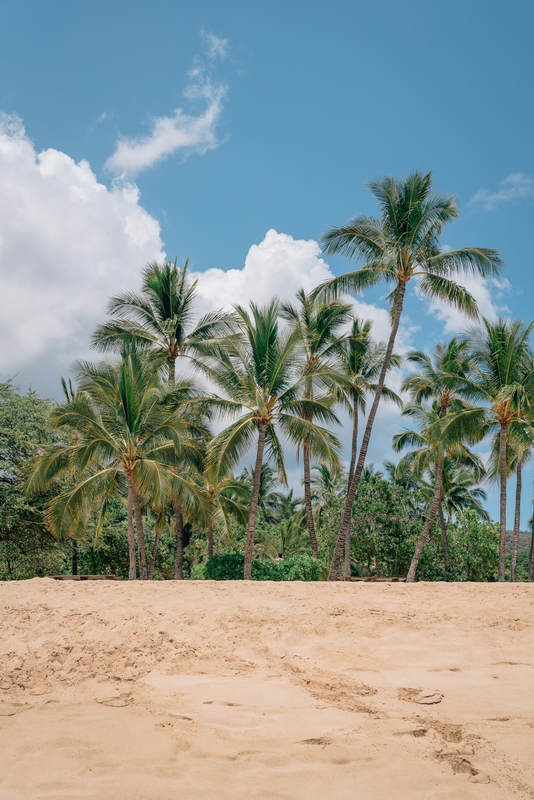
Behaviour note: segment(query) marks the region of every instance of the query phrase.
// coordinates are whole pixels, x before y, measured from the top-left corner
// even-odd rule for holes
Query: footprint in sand
[[[0,701],[0,716],[13,716],[23,710],[26,710],[32,707],[31,705],[22,703],[15,703]]]
[[[444,697],[443,693],[437,690],[406,688],[398,688],[398,699],[425,705],[432,705],[440,703]]]
[[[122,694],[118,696],[105,697],[101,698],[95,698],[96,702],[103,705],[116,708],[121,707],[125,707],[133,704],[134,700],[132,696],[128,694]]]

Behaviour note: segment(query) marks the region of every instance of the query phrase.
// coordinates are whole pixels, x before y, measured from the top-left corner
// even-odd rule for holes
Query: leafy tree
[[[322,238],[324,252],[329,255],[341,255],[363,262],[362,268],[337,277],[322,285],[317,291],[324,301],[336,297],[343,291],[357,292],[385,281],[391,288],[390,295],[392,327],[362,441],[358,461],[349,491],[330,570],[330,580],[337,579],[342,551],[350,521],[352,504],[365,462],[373,426],[393,352],[408,283],[415,278],[418,282],[418,291],[429,298],[437,297],[476,318],[478,311],[476,302],[466,289],[454,280],[457,275],[468,273],[485,276],[500,273],[501,259],[496,251],[482,248],[467,248],[445,251],[440,250],[439,238],[445,226],[459,216],[455,197],[432,193],[432,173],[413,172],[405,181],[386,176],[368,185],[380,208],[380,217],[356,216],[345,225],[328,231]]]
[[[498,320],[494,323],[484,318],[482,328],[474,328],[466,334],[465,339],[470,343],[473,366],[471,376],[460,383],[464,397],[478,404],[466,409],[459,418],[463,425],[475,425],[479,427],[481,434],[493,434],[493,452],[498,455],[500,491],[500,520],[499,581],[505,581],[507,480],[509,468],[508,462],[509,432],[512,426],[516,440],[522,439],[527,443],[534,432],[528,413],[534,388],[534,366],[530,345],[530,336],[534,323],[527,326],[521,321]]]
[[[55,441],[56,436],[50,421],[50,403],[31,390],[24,396],[10,380],[0,384],[0,567],[3,579],[18,577],[30,577],[34,574],[46,574],[57,563],[63,563],[63,552],[57,549],[55,542],[46,525],[43,512],[44,503],[51,495],[25,497],[23,493],[24,474],[27,463]]]
[[[171,392],[161,382],[152,366],[132,348],[123,355],[119,365],[79,362],[76,367],[78,391],[72,400],[59,405],[52,413],[52,419],[57,428],[73,434],[71,442],[54,444],[35,460],[26,485],[26,492],[45,489],[60,475],[75,474],[77,479],[74,485],[56,496],[47,504],[46,519],[53,533],[59,538],[87,525],[92,512],[101,511],[112,497],[126,493],[128,498],[129,579],[136,579],[136,564],[133,516],[136,524],[140,579],[148,577],[141,503],[150,501],[157,507],[164,507],[170,491],[180,491],[182,504],[194,506],[202,502],[202,493],[194,482],[174,468],[176,454],[190,446],[188,421],[184,418],[179,400],[181,391],[189,393],[190,387],[178,386]]]
[[[236,317],[239,321],[241,335],[220,342],[218,346],[211,348],[211,357],[206,356],[202,366],[206,374],[226,394],[226,399],[220,401],[219,408],[234,415],[241,414],[237,419],[215,437],[210,445],[208,462],[214,475],[228,473],[249,449],[256,438],[256,456],[247,531],[247,541],[245,557],[245,579],[250,579],[255,528],[259,497],[261,471],[265,450],[277,469],[282,482],[286,482],[283,450],[278,434],[278,430],[295,447],[309,446],[319,456],[327,460],[339,451],[339,442],[330,431],[318,425],[315,420],[338,423],[328,398],[310,399],[304,396],[304,384],[299,366],[299,352],[300,336],[294,331],[279,331],[279,306],[277,300],[262,308],[251,303],[249,312],[240,306],[236,307]]]
[[[197,281],[191,282],[187,275],[188,263],[187,259],[183,268],[179,269],[175,263],[149,263],[142,272],[141,293],[130,292],[111,298],[108,305],[110,319],[97,327],[92,337],[93,347],[102,352],[120,352],[125,342],[134,341],[141,352],[145,348],[167,365],[169,380],[172,384],[175,379],[176,359],[193,356],[197,351],[198,346],[231,331],[227,317],[219,312],[208,313],[194,326],[194,307],[197,294]]]
[[[304,397],[312,401],[318,390],[321,395],[337,389],[343,381],[343,374],[336,363],[335,356],[341,352],[339,337],[340,329],[348,322],[350,315],[350,306],[339,302],[319,303],[301,290],[297,293],[298,307],[287,304],[281,305],[281,316],[290,322],[292,328],[299,336],[303,352],[302,365],[302,375],[304,379]],[[310,443],[304,443],[302,450],[303,454],[305,510],[313,557],[318,558],[318,550],[312,505],[310,459],[318,454],[311,452]],[[331,457],[331,466],[336,467],[336,455],[332,450]]]
[[[381,369],[386,349],[385,343],[375,343],[372,339],[372,322],[353,317],[350,330],[340,343],[339,358],[346,383],[336,387],[338,396],[350,415],[352,422],[351,456],[348,477],[348,492],[354,475],[357,456],[358,428],[359,414],[364,415],[366,410],[366,395],[377,390],[376,380]],[[345,558],[344,577],[350,577],[350,529],[348,529],[345,541]],[[382,392],[384,396],[402,406],[402,399],[384,384]],[[390,360],[390,367],[400,367],[400,357],[393,353]]]

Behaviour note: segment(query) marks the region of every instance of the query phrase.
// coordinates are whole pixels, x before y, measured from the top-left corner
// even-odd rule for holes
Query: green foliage
[[[499,525],[481,518],[474,510],[468,510],[459,516],[456,522],[449,528],[452,547],[452,559],[457,571],[457,580],[478,581],[494,581],[497,576],[499,553]]]
[[[252,562],[252,580],[289,581],[299,580],[304,581],[315,581],[320,579],[321,566],[320,562],[308,555],[297,555],[278,561],[268,560],[261,562],[257,559]],[[204,570],[204,577],[208,580],[243,580],[244,556],[239,553],[227,553],[213,556],[207,561]],[[199,571],[194,574],[200,576],[201,572]]]
[[[16,579],[48,574],[61,566],[64,559],[62,551],[58,548],[45,523],[43,512],[44,502],[52,495],[38,496],[27,499],[22,492],[26,463],[56,438],[50,422],[50,404],[32,391],[23,396],[9,381],[0,384],[0,579]]]

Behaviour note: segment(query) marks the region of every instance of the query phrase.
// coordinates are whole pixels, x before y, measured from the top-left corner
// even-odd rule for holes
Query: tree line
[[[452,549],[470,546],[461,525],[482,541],[489,530],[481,481],[494,479],[500,486],[497,578],[505,581],[507,482],[513,472],[517,477],[516,508],[509,579],[517,579],[520,528],[521,472],[534,444],[534,358],[530,342],[531,327],[520,321],[480,319],[476,300],[458,281],[465,273],[485,277],[499,274],[503,264],[497,251],[477,246],[448,251],[440,246],[442,230],[459,215],[455,198],[432,191],[432,175],[415,172],[403,181],[384,176],[369,187],[380,209],[376,217],[358,216],[324,234],[321,242],[326,255],[342,254],[356,263],[356,268],[317,287],[309,294],[299,290],[293,303],[271,302],[207,314],[195,324],[196,283],[176,263],[150,264],[143,270],[141,290],[111,298],[107,318],[93,333],[92,346],[112,359],[74,364],[74,383],[63,381],[64,399],[49,411],[54,440],[40,446],[21,473],[26,498],[41,497],[45,523],[58,539],[79,538],[90,529],[97,540],[120,504],[125,504],[130,579],[153,577],[163,540],[171,526],[175,533],[174,578],[183,579],[186,526],[204,532],[207,559],[214,556],[214,536],[219,549],[243,548],[243,578],[251,579],[254,556],[274,557],[292,550],[329,562],[328,580],[350,575],[357,555],[367,552],[367,569],[404,571],[409,583],[425,573],[424,560],[438,531],[445,574],[454,577]],[[462,336],[438,344],[431,355],[414,349],[406,356],[410,369],[398,395],[387,383],[389,372],[402,364],[395,345],[409,281],[426,297],[441,299],[475,320]],[[365,464],[374,423],[382,397],[398,405],[410,426],[393,438],[393,449],[403,454],[397,465],[385,464],[387,477]],[[391,326],[388,342],[374,342],[371,322],[357,318],[345,296],[382,283],[388,284]],[[284,445],[295,450],[303,469],[303,501],[265,487],[269,480],[287,484]],[[336,432],[341,408],[349,415],[352,429],[348,472],[341,469],[342,445]],[[492,447],[486,466],[472,449],[488,436]],[[236,476],[235,469],[249,452],[255,453],[253,467]],[[399,531],[377,546],[380,526]],[[151,551],[147,553],[145,529],[150,519]],[[477,574],[471,553],[471,577]],[[451,524],[457,533],[450,542]],[[527,578],[532,579],[532,557]]]

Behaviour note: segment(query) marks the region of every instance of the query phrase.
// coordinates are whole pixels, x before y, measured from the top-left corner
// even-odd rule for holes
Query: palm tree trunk
[[[414,582],[417,568],[421,554],[427,541],[431,526],[441,504],[442,484],[443,466],[444,460],[442,459],[436,464],[435,479],[435,486],[433,498],[426,520],[418,540],[409,570],[407,575],[406,582]]]
[[[357,453],[358,423],[358,409],[354,398],[353,413],[353,424],[351,450],[351,460],[349,468],[348,485],[349,489],[354,475]],[[351,578],[351,527],[349,526],[345,537],[344,572],[344,578]]]
[[[148,580],[148,575],[145,545],[144,530],[141,505],[139,499],[135,486],[133,484],[133,507],[137,533],[137,540],[139,564],[139,574],[140,580]]]
[[[183,574],[184,538],[184,531],[183,512],[179,503],[175,500],[174,507],[176,523],[176,546],[175,569],[175,580],[183,580],[184,578]]]
[[[208,530],[208,557],[211,557],[213,554],[213,521],[211,515]]]
[[[128,536],[129,558],[129,580],[135,580],[137,576],[136,552],[135,543],[135,539],[133,523],[133,502],[134,492],[133,479],[128,475]]]
[[[169,358],[169,379],[168,377],[170,388],[174,387],[175,381],[176,362],[176,358]]]
[[[507,447],[507,426],[501,423],[500,434],[500,448],[499,457],[500,479],[500,534],[499,553],[498,582],[505,582],[506,531],[507,480],[506,445]]]
[[[74,537],[72,540],[72,575],[74,576],[78,575],[78,571],[77,548],[77,541]]]
[[[520,513],[522,486],[522,462],[518,460],[516,470],[516,483],[515,506],[514,524],[512,550],[510,581],[514,583],[517,579],[517,566],[519,546],[520,526]]]
[[[251,573],[255,526],[256,517],[258,505],[261,475],[261,470],[263,462],[263,455],[265,445],[267,422],[260,422],[259,429],[257,451],[249,515],[247,530],[247,538],[244,569],[244,580],[251,580]]]
[[[532,582],[534,578],[534,513],[531,526],[531,544],[530,553],[529,566],[528,579],[527,577],[528,582]]]
[[[304,446],[303,451],[304,477],[304,487],[305,505],[307,524],[310,538],[312,554],[313,558],[318,559],[318,546],[314,522],[312,505],[311,492],[310,456],[308,447]]]
[[[449,545],[447,531],[447,526],[444,515],[443,510],[442,501],[440,500],[439,508],[438,510],[441,530],[442,538],[442,544],[444,555],[444,560],[445,570],[449,571],[451,567],[451,563]]]
[[[378,409],[399,326],[407,283],[400,281],[397,284],[397,294],[395,302],[391,332],[379,377],[373,403],[370,410],[363,437],[357,464],[347,495],[344,512],[337,541],[334,551],[328,579],[333,580],[337,579],[342,552],[348,531],[350,527],[352,507],[357,488],[362,474],[368,449],[374,422]]]
[[[354,400],[353,411],[353,428],[352,432],[351,455],[351,460],[349,468],[348,481],[348,486],[349,488],[353,478],[356,463],[357,451],[358,427],[358,409],[356,404],[356,400]]]
[[[155,533],[155,537],[152,554],[151,560],[148,572],[148,579],[152,580],[153,578],[155,567],[157,552],[161,535],[161,532],[159,528],[157,528]]]

